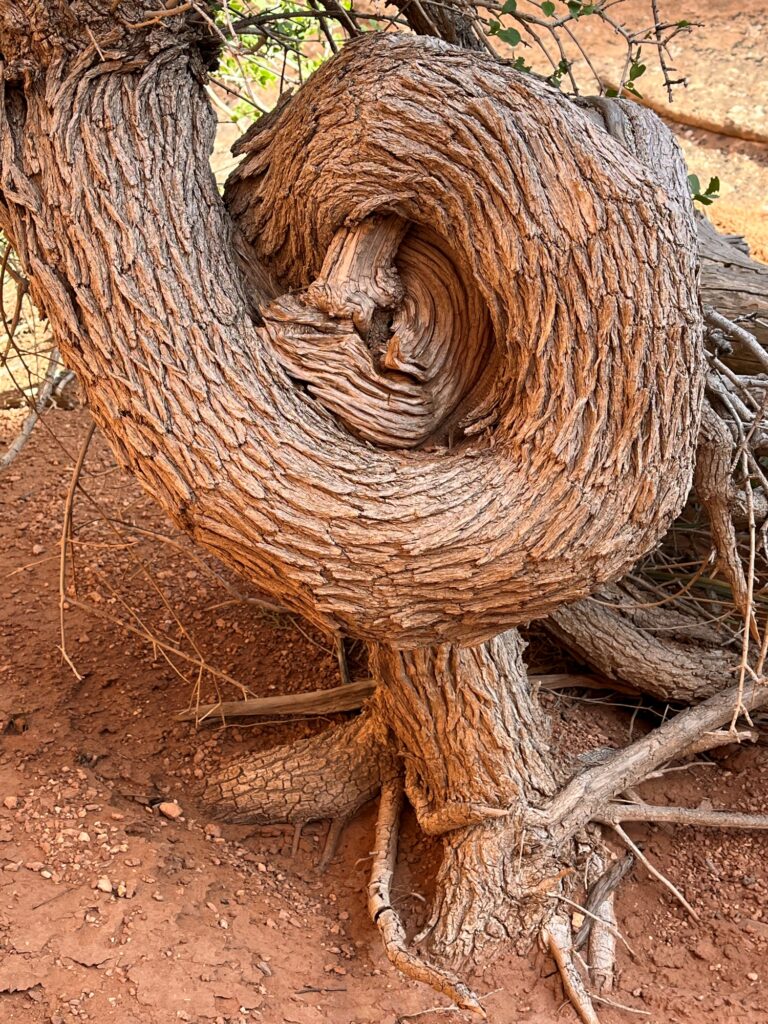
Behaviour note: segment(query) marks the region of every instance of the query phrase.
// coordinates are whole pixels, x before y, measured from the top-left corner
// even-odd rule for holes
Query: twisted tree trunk
[[[694,227],[682,158],[658,119],[643,114],[637,157],[556,92],[477,53],[400,35],[359,38],[316,74],[294,100],[258,123],[239,148],[244,157],[221,203],[207,163],[215,127],[202,86],[212,38],[193,10],[157,18],[149,0],[124,0],[105,15],[101,4],[0,0],[0,222],[14,244],[67,363],[81,378],[95,417],[121,460],[184,530],[239,571],[323,628],[367,639],[381,689],[362,717],[326,742],[315,740],[225,770],[210,790],[240,820],[302,821],[326,815],[344,817],[385,785],[372,902],[392,960],[469,1007],[476,998],[455,979],[409,954],[387,898],[400,772],[422,828],[445,839],[432,926],[432,951],[454,965],[509,937],[526,941],[542,927],[558,950],[550,896],[568,885],[574,837],[605,803],[691,739],[682,727],[591,781],[602,802],[588,801],[551,761],[544,720],[527,683],[516,626],[617,578],[662,535],[690,487],[703,383],[702,333]],[[716,703],[693,724],[719,725],[728,711]]]

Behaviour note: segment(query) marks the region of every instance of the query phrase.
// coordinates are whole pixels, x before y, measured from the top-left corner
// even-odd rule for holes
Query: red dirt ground
[[[325,826],[307,827],[296,858],[291,858],[292,830],[213,826],[201,796],[205,774],[223,760],[325,727],[327,720],[202,729],[174,721],[174,713],[195,700],[196,670],[180,661],[174,670],[151,645],[110,621],[116,617],[192,650],[260,695],[338,685],[336,662],[324,639],[300,623],[263,612],[233,595],[173,531],[94,439],[82,483],[99,508],[80,495],[75,511],[78,593],[99,615],[71,606],[65,614],[67,649],[81,680],[62,660],[59,648],[59,539],[65,494],[88,421],[87,412],[54,412],[36,434],[0,487],[0,1021],[10,1024],[170,1024],[177,1021],[282,1024],[390,1024],[441,1004],[426,988],[402,980],[387,963],[364,907],[374,811],[369,807],[347,830],[334,863],[322,877],[314,871]],[[601,1006],[603,1024],[640,1020],[660,1024],[764,1024],[768,1019],[768,837],[636,825],[627,831],[679,886],[702,918],[697,924],[642,867],[635,867],[617,898],[619,922],[634,955],[621,948],[619,985],[612,998],[644,1015]],[[692,42],[679,62],[693,79],[709,74],[708,114],[733,117],[766,131],[764,45],[768,4],[719,4],[704,45]],[[768,753],[765,729],[761,745],[709,759],[646,784],[641,792],[655,801],[768,812]],[[743,231],[767,259],[765,148],[684,131],[691,168],[732,182],[714,217],[724,228]],[[549,958],[534,950],[529,960],[505,956],[474,980],[494,1024],[575,1022]],[[634,707],[562,696],[548,699],[558,746],[576,738],[581,749],[628,742]],[[410,931],[422,923],[440,848],[419,835],[410,817],[404,827],[395,894]],[[160,799],[178,800],[183,817],[168,821],[155,808]],[[19,414],[2,414],[0,444],[13,437]],[[434,1011],[415,1020],[461,1022],[463,1015]],[[676,17],[702,16],[703,5],[684,4]],[[103,521],[104,514],[131,525],[119,532]],[[533,646],[541,669],[552,653]],[[633,729],[647,728],[653,720],[641,712]],[[228,586],[248,595],[242,584],[223,573]],[[178,547],[136,528],[170,537]],[[206,676],[200,698],[213,693]],[[763,92],[750,97],[747,81]]]

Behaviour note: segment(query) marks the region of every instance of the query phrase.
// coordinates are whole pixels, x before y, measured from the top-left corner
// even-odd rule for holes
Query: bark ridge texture
[[[120,458],[185,530],[268,592],[326,628],[404,647],[452,641],[471,645],[585,595],[622,572],[663,533],[689,488],[701,390],[701,335],[694,228],[680,155],[662,172],[641,165],[562,96],[484,56],[428,39],[374,35],[352,42],[242,144],[244,161],[226,196],[237,231],[216,192],[207,162],[215,126],[201,83],[201,61],[177,17],[162,26],[89,41],[31,35],[3,75],[0,220],[17,248],[66,361],[82,378],[94,415]]]

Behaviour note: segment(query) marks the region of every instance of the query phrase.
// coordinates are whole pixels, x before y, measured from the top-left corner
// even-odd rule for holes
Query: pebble
[[[213,838],[217,838],[221,837],[221,829],[219,825],[213,824],[207,824],[204,829],[205,835]]]
[[[165,802],[161,802],[158,806],[159,813],[170,820],[176,820],[182,816],[182,809],[179,804],[174,801],[167,801]]]
[[[101,876],[98,880],[95,887],[98,890],[107,893],[112,894],[113,889],[112,884],[110,880],[107,876]]]
[[[13,810],[18,808],[19,801],[17,796],[8,796],[3,800],[3,804],[6,809]]]
[[[749,980],[753,982],[757,982],[759,979],[759,975],[755,972],[749,972],[746,976]]]

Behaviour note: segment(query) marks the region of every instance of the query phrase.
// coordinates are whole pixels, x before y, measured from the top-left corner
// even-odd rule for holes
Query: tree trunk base
[[[515,631],[475,648],[459,649],[449,645],[407,652],[376,646],[370,660],[380,686],[357,718],[308,739],[239,760],[209,779],[207,794],[220,819],[238,823],[301,823],[326,817],[342,823],[381,791],[368,904],[390,961],[407,976],[431,986],[461,1008],[484,1016],[481,1002],[456,972],[489,960],[508,947],[523,955],[538,940],[555,957],[565,990],[584,1022],[597,1022],[587,985],[594,985],[597,998],[611,987],[616,931],[611,899],[620,875],[606,889],[608,873],[602,873],[598,831],[590,822],[606,824],[622,838],[621,821],[667,821],[715,827],[767,829],[768,817],[653,807],[633,797],[631,805],[613,799],[631,791],[662,764],[724,742],[719,726],[732,719],[736,686],[669,720],[649,736],[610,756],[568,778],[549,752],[547,722],[531,694],[522,660],[523,642]],[[426,949],[424,958],[409,948],[404,927],[391,898],[403,790],[407,794],[423,831],[442,837],[443,850],[429,922],[413,943]],[[586,926],[595,932],[573,940],[564,907],[573,903],[587,908]],[[592,979],[581,977],[576,950],[588,939],[596,967]],[[746,711],[768,703],[768,687],[754,689],[745,704]],[[586,896],[577,892],[580,879],[599,875]],[[667,878],[657,876],[684,900]],[[752,734],[733,732],[734,741]]]
[[[429,952],[455,969],[491,959],[503,945],[523,954],[528,950],[556,907],[551,891],[559,889],[562,878],[572,873],[573,865],[564,862],[573,858],[558,857],[546,842],[539,842],[532,848],[520,821],[492,820],[449,832],[443,839],[443,857],[437,878],[436,892],[428,938]]]

